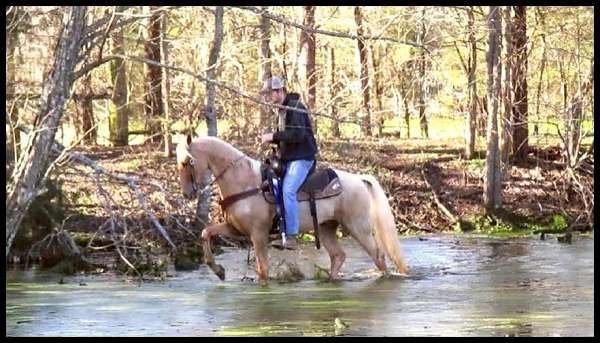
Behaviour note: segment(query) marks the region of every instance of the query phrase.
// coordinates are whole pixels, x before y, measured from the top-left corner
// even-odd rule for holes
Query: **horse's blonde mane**
[[[217,137],[207,136],[200,137],[193,138],[189,148],[195,147],[200,151],[215,153],[215,149],[219,149],[218,154],[223,157],[226,154],[237,155],[241,154],[246,155],[249,159],[254,160],[252,157],[248,156],[244,153],[229,143]],[[181,162],[185,160],[185,157],[190,156],[190,152],[188,149],[185,139],[178,144],[177,149],[177,161]]]

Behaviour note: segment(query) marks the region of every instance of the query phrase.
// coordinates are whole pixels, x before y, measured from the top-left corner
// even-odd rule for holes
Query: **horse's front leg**
[[[226,223],[222,223],[220,224],[216,224],[205,228],[202,232],[204,260],[205,262],[211,269],[221,280],[225,280],[225,272],[224,268],[220,265],[215,263],[214,258],[211,247],[211,238],[214,236],[219,235],[231,237],[239,237],[240,233],[233,227]]]
[[[268,277],[268,233],[264,231],[257,230],[252,233],[250,237],[254,247],[256,259],[256,268],[257,274],[261,283],[266,284]]]

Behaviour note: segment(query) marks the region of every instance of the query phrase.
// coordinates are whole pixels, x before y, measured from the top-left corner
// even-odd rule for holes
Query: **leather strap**
[[[251,196],[260,192],[260,189],[261,188],[257,187],[250,190],[232,195],[227,197],[224,199],[219,200],[219,203],[223,211],[225,211],[227,207],[236,202],[243,199]]]

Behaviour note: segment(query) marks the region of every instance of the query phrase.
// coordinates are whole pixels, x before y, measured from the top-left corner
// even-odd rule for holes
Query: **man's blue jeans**
[[[297,192],[298,190],[305,180],[315,160],[294,160],[287,163],[285,175],[283,181],[283,196],[286,233],[286,236],[293,236],[299,234],[299,216],[297,196]]]

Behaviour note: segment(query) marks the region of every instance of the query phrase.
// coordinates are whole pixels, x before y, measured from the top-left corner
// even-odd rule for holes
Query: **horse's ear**
[[[187,137],[187,141],[186,141],[188,146],[191,144],[192,140],[191,134],[190,136],[188,133]]]

